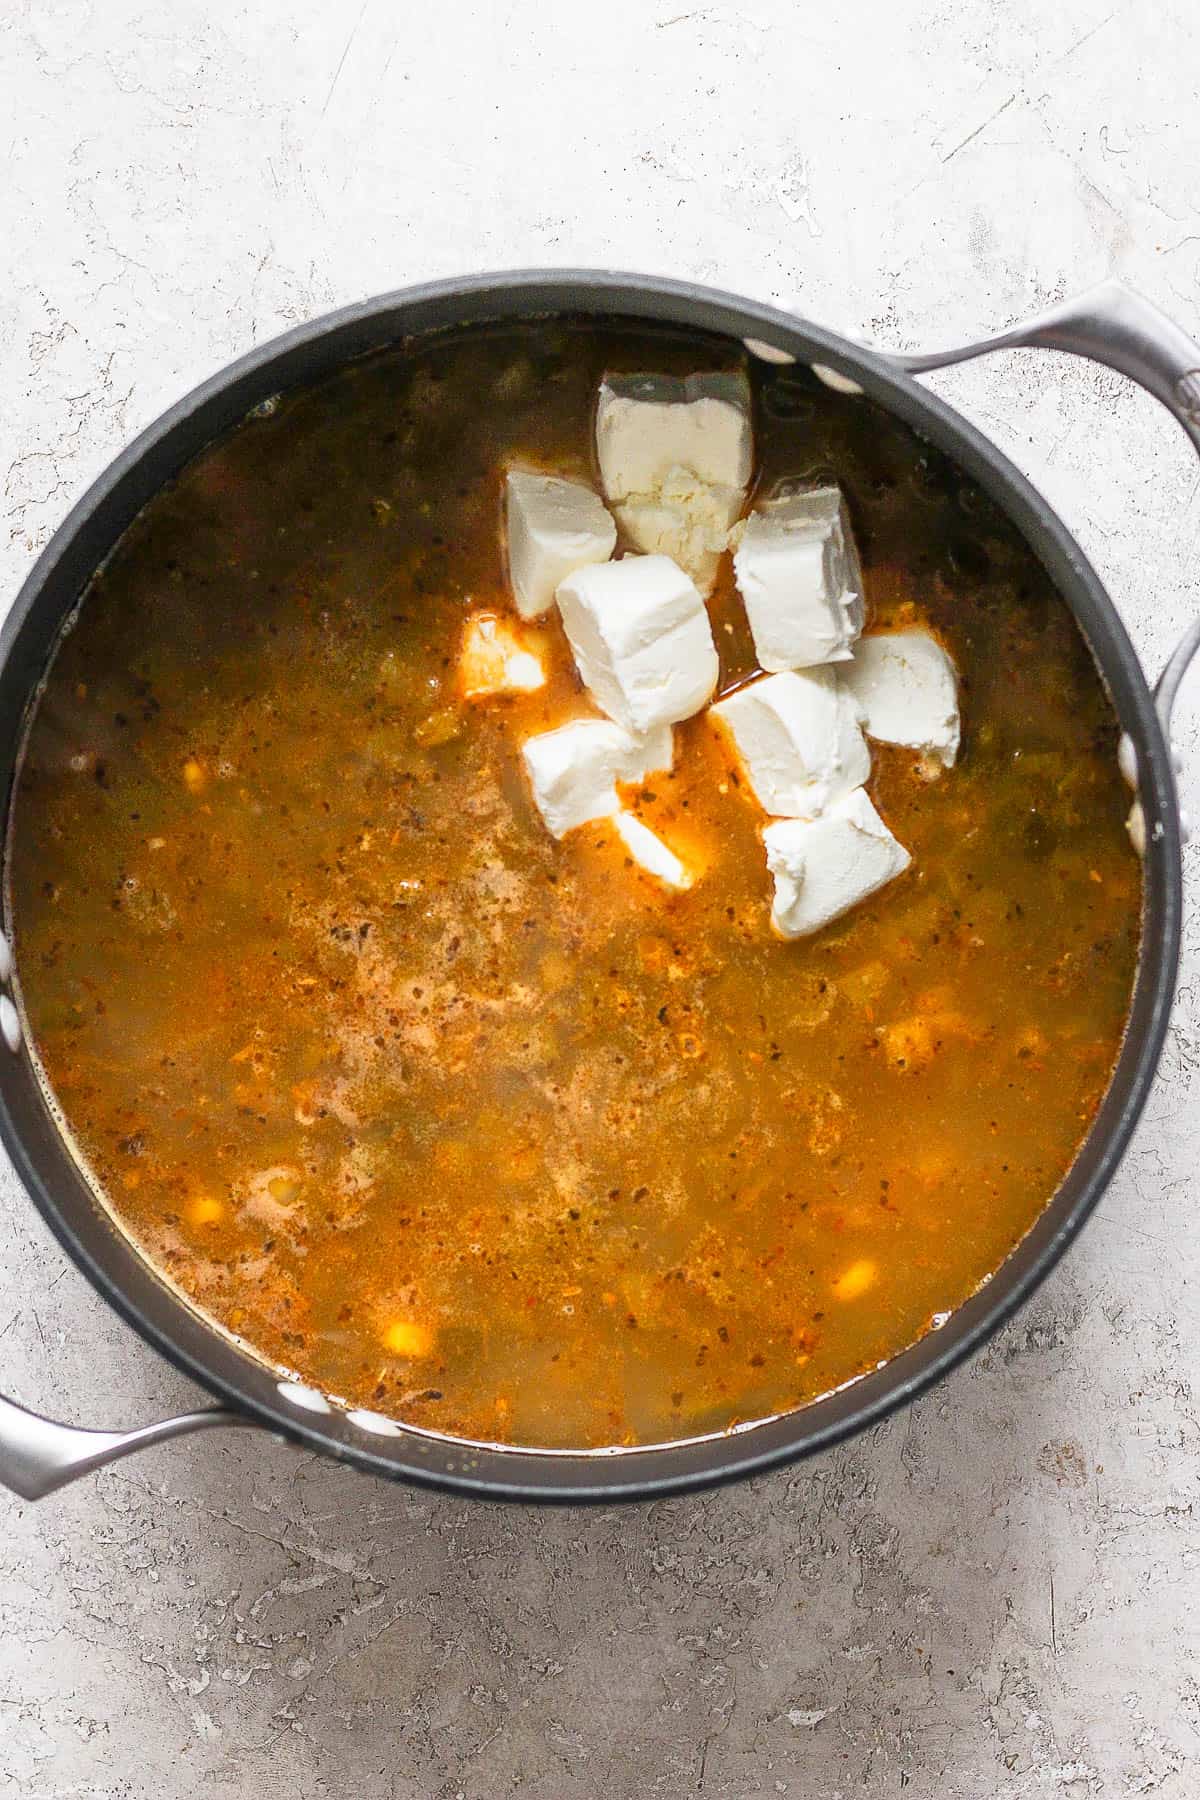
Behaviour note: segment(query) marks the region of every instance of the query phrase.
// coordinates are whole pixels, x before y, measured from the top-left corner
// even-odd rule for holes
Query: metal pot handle
[[[1054,349],[1098,361],[1130,378],[1151,393],[1174,415],[1200,454],[1200,346],[1149,301],[1121,283],[1111,279],[1008,330],[960,348],[935,353],[881,353],[883,361],[907,373],[917,374],[955,365],[999,349],[1033,347]],[[1180,682],[1200,647],[1200,618],[1189,627],[1168,662],[1154,692],[1163,731],[1169,735],[1171,715]],[[1123,769],[1133,785],[1136,775],[1130,745],[1123,755]]]
[[[257,1422],[244,1415],[218,1407],[178,1415],[131,1431],[117,1432],[78,1428],[51,1421],[0,1396],[0,1483],[27,1501],[40,1499],[78,1478],[138,1450],[190,1432],[220,1426],[251,1426]]]

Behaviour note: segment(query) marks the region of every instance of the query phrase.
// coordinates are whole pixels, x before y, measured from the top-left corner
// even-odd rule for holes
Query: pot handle
[[[1200,454],[1200,346],[1153,304],[1117,280],[1109,280],[1022,323],[986,339],[948,351],[928,353],[880,352],[883,362],[908,374],[918,374],[965,362],[995,350],[1033,347],[1053,349],[1095,360],[1132,379],[1156,397],[1178,421]],[[1180,682],[1200,648],[1200,618],[1190,626],[1171,657],[1155,689],[1156,705],[1165,735],[1169,733],[1171,714]],[[1131,745],[1123,749],[1122,768],[1133,785],[1136,776]]]
[[[118,1432],[79,1428],[53,1422],[0,1396],[0,1484],[27,1501],[39,1500],[74,1480],[138,1450],[190,1432],[220,1426],[250,1426],[256,1423],[248,1417],[218,1406],[183,1414],[133,1430]]]

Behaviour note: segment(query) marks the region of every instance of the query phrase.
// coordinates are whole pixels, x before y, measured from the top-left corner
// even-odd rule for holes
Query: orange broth
[[[1074,621],[1014,528],[947,462],[867,401],[824,392],[806,372],[752,364],[760,493],[785,478],[838,480],[847,494],[866,571],[870,628],[927,623],[961,670],[961,762],[935,781],[913,752],[875,745],[871,797],[914,860],[909,873],[819,935],[787,945],[771,935],[760,816],[705,716],[678,727],[675,768],[629,800],[704,871],[690,892],[669,895],[633,868],[604,824],[552,841],[531,805],[518,752],[525,736],[591,711],[554,618],[529,632],[550,676],[536,694],[463,704],[453,676],[465,619],[482,608],[511,615],[499,526],[503,466],[514,458],[591,480],[590,417],[602,371],[740,366],[723,340],[569,320],[467,331],[367,359],[258,413],[195,460],[145,509],[87,593],[34,716],[15,803],[10,899],[26,1018],[49,1085],[86,1166],[122,1228],[194,1304],[272,1363],[349,1402],[456,1435],[552,1447],[666,1441],[799,1406],[897,1353],[970,1295],[1029,1229],[1069,1166],[1109,1081],[1129,1005],[1139,938],[1140,872],[1124,831],[1114,714]],[[753,649],[727,566],[710,605],[726,688],[754,670]]]

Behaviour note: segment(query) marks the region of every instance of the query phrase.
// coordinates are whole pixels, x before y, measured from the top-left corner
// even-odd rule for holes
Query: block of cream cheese
[[[683,467],[672,469],[663,488],[654,498],[633,500],[614,507],[627,541],[640,551],[667,555],[686,571],[703,596],[710,595],[727,542],[729,529],[738,517],[743,502],[740,494],[735,502],[721,491],[701,484]]]
[[[848,660],[862,628],[865,612],[861,567],[842,496],[837,487],[825,487],[765,502],[752,513],[738,534],[733,566],[762,668],[774,672]]]
[[[550,475],[513,468],[506,476],[506,518],[509,572],[518,611],[526,620],[542,615],[552,606],[558,583],[581,566],[607,561],[616,544],[616,525],[600,498],[587,486]]]
[[[861,787],[842,798],[817,820],[782,819],[769,825],[763,832],[768,867],[775,881],[771,923],[782,937],[794,938],[814,933],[870,896],[907,868],[911,857],[890,831]]]
[[[634,815],[627,812],[618,812],[612,819],[617,834],[633,861],[647,874],[669,887],[684,891],[693,884],[693,876],[681,860],[662,839]]]
[[[857,643],[851,662],[839,671],[843,683],[860,705],[868,735],[880,741],[916,749],[951,767],[956,759],[961,735],[955,666],[946,652],[930,633],[918,629],[865,637]]]
[[[468,620],[464,631],[458,667],[458,679],[464,698],[474,700],[504,694],[534,691],[544,685],[545,675],[540,660],[523,646],[517,633],[509,623],[493,614],[479,613]]]
[[[691,579],[666,555],[645,555],[584,567],[560,584],[557,596],[563,624],[583,681],[602,710],[626,730],[640,734],[689,717],[707,702],[718,677],[718,659],[705,606]]]
[[[730,529],[743,508],[754,461],[749,384],[741,373],[712,373],[679,378],[647,374],[606,376],[600,388],[596,422],[596,447],[604,492],[628,541],[639,551],[668,554],[686,570],[704,595],[710,591]]]
[[[754,680],[711,707],[711,715],[728,734],[749,785],[765,811],[774,816],[812,818],[865,782],[870,772],[870,754],[863,737],[857,704],[829,669],[817,668],[802,672],[783,672]]]
[[[634,736],[608,720],[584,718],[526,740],[522,753],[536,804],[548,829],[556,838],[595,819],[615,816],[621,808],[616,782],[634,783],[671,768],[673,757],[673,734],[670,727],[660,727],[643,736]]]

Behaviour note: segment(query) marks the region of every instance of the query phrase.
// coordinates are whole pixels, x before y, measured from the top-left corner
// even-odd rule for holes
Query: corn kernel
[[[433,1347],[433,1333],[425,1326],[415,1321],[398,1320],[391,1323],[383,1333],[383,1345],[393,1355],[406,1358],[421,1358],[431,1354]]]
[[[850,1265],[833,1284],[833,1291],[837,1298],[844,1301],[852,1301],[862,1296],[875,1282],[878,1272],[876,1263],[869,1259],[860,1259]]]
[[[223,1219],[225,1212],[224,1204],[214,1196],[202,1195],[194,1199],[188,1207],[187,1216],[192,1226],[203,1227],[218,1224]]]
[[[205,770],[202,764],[195,758],[187,758],[182,767],[182,775],[184,783],[190,793],[199,794],[205,787],[207,779]]]

